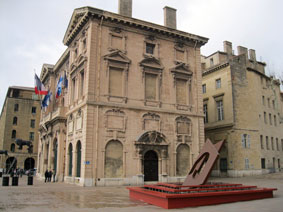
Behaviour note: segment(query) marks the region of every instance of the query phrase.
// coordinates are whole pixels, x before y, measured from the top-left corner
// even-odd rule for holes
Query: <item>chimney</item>
[[[132,17],[132,0],[119,0],[118,11],[119,14],[125,16]]]
[[[233,53],[232,47],[232,43],[228,41],[224,41],[223,44],[224,48],[224,52],[228,54],[228,55],[232,55]]]
[[[164,25],[167,27],[171,28],[176,29],[176,9],[166,6],[163,8],[164,12]]]
[[[239,55],[245,54],[246,56],[247,61],[248,59],[248,49],[246,47],[238,46],[237,48],[238,52],[238,56]]]
[[[250,60],[254,61],[255,63],[256,61],[256,54],[255,50],[251,49],[249,49],[249,54]]]

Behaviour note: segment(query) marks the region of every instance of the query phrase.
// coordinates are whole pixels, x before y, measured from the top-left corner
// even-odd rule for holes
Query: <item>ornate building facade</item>
[[[283,134],[282,130],[283,124],[283,95],[280,89],[280,81],[266,75],[265,72],[265,63],[256,60],[256,54],[254,50],[239,46],[238,49],[238,55],[234,54],[231,42],[224,41],[224,51],[219,51],[214,53],[207,57],[202,57],[203,79],[202,89],[203,91],[203,103],[205,118],[205,136],[216,142],[225,138],[226,144],[222,151],[217,165],[214,170],[215,175],[241,176],[262,174],[281,170],[283,158]]]
[[[39,97],[34,94],[34,88],[26,87],[12,86],[8,88],[8,89],[4,104],[2,110],[0,118],[0,150],[4,150],[8,151],[8,155],[2,154],[0,156],[0,168],[6,169],[10,171],[17,168],[23,169],[27,170],[35,168],[37,165],[38,134],[38,129],[40,118],[40,104]],[[28,153],[28,146],[24,146],[20,150],[16,143],[16,139],[20,139],[28,141],[32,141],[33,146]]]
[[[41,79],[45,85],[54,93],[58,78],[66,73],[68,80],[68,87],[64,89],[62,96],[51,103],[46,112],[42,112],[40,127],[39,164],[40,175],[43,176],[46,169],[53,169],[56,173],[56,179],[85,186],[124,185],[135,185],[150,181],[170,182],[179,180],[185,177],[204,142],[203,106],[201,90],[202,80],[200,48],[209,40],[203,37],[187,33],[176,29],[176,10],[169,7],[164,7],[165,26],[155,24],[132,18],[132,0],[119,1],[119,14],[113,13],[90,7],[79,8],[74,10],[63,41],[68,47],[66,51],[55,65],[43,65]]]

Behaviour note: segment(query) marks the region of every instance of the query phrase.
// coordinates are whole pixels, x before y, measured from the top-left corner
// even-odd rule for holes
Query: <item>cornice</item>
[[[203,76],[207,75],[214,72],[226,67],[229,66],[229,62],[225,62],[225,63],[220,64],[213,67],[205,70],[202,75]]]

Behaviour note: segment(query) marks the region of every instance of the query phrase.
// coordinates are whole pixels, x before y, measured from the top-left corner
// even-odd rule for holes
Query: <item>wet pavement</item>
[[[166,210],[143,202],[133,201],[129,200],[129,193],[126,187],[84,187],[63,183],[45,183],[35,178],[32,186],[27,186],[27,177],[25,176],[19,180],[19,186],[14,186],[2,187],[2,178],[0,178],[0,212],[5,211],[18,212],[16,211],[27,212],[58,212],[72,212],[109,211],[113,212],[120,211],[164,211]],[[283,173],[278,173],[260,176],[237,178],[214,178],[209,180],[230,183],[241,183],[247,185],[255,185],[262,187],[279,188],[274,193],[274,198],[225,204],[190,208],[176,209],[169,211],[188,211],[192,212],[203,211],[210,212],[215,211],[220,212],[224,211],[235,212],[243,211],[252,212],[283,212]],[[10,183],[11,186],[11,178]]]

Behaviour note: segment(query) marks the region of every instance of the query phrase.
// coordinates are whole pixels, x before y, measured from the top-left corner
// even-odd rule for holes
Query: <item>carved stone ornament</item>
[[[149,131],[145,133],[139,137],[138,142],[149,143],[162,143],[162,141],[165,141],[165,135],[162,134],[162,133],[155,131]]]

